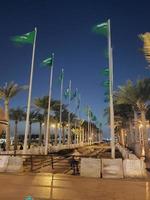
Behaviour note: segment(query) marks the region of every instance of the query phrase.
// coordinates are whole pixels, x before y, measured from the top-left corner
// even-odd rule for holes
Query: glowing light
[[[55,128],[57,126],[54,124],[49,125],[52,127],[50,128]]]

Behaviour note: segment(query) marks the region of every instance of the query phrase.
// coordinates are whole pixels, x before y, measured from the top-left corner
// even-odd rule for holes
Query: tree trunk
[[[146,124],[145,111],[141,111],[141,119],[143,127],[143,135],[144,143],[145,155],[148,159],[150,157],[149,154],[149,149],[148,140],[148,136],[146,128]]]
[[[137,122],[138,122],[137,112],[134,110],[134,120],[135,132],[134,143],[140,142],[139,141],[139,131]]]
[[[32,127],[32,123],[30,121],[29,126],[29,136],[28,147],[30,150],[31,142],[31,133]]]
[[[41,146],[42,140],[42,123],[40,121],[39,126],[39,146]]]
[[[17,124],[18,126],[18,121],[15,121],[14,134],[14,150],[17,150],[17,146],[18,142],[17,141],[18,129]]]
[[[45,146],[46,135],[47,123],[47,117],[44,117],[44,144]]]
[[[6,119],[8,122],[8,124],[6,128],[6,151],[9,151],[10,149],[10,126],[9,111],[9,101],[7,100],[6,99],[4,103],[5,105],[5,115]]]
[[[63,125],[62,127],[62,140],[63,146],[65,143],[65,129]]]
[[[55,137],[54,144],[57,145],[57,141],[58,131],[58,123],[56,121],[55,126]]]

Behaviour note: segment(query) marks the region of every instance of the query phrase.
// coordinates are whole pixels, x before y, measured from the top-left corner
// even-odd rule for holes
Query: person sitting
[[[71,165],[71,169],[73,169],[73,175],[77,174],[79,172],[78,163],[79,163],[76,159],[75,161],[75,156],[73,155],[70,163]]]
[[[20,147],[20,150],[23,150],[23,145],[21,143]]]

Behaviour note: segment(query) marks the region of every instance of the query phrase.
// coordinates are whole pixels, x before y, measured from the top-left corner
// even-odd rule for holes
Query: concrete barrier
[[[101,176],[101,161],[100,159],[88,158],[81,158],[81,166],[80,175],[86,177],[93,177],[100,178]]]
[[[102,159],[102,178],[123,178],[123,170],[122,159]]]
[[[7,168],[9,157],[10,156],[0,156],[0,172],[5,172]]]
[[[137,178],[142,178],[146,177],[146,169],[145,169],[146,167],[144,161],[139,159],[133,160],[126,159],[124,160],[123,161],[123,165],[124,177]]]
[[[6,172],[22,172],[23,170],[23,159],[19,157],[9,157],[8,164],[6,168]]]

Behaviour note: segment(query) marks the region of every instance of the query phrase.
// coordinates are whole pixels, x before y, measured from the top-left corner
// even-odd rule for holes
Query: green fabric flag
[[[65,90],[64,95],[65,99],[66,99],[71,95],[71,91],[70,91],[69,87]]]
[[[72,93],[71,98],[71,102],[73,100],[79,95],[77,87],[74,93]]]
[[[104,102],[106,103],[110,101],[110,100],[109,96],[105,96]]]
[[[97,119],[95,115],[92,116],[92,121],[96,121]]]
[[[59,81],[61,82],[64,78],[64,70],[62,70],[58,78]]]
[[[93,27],[93,31],[98,34],[100,34],[106,36],[108,35],[108,23],[106,22],[99,24]]]
[[[103,86],[107,88],[109,88],[109,80],[107,80],[103,82]]]
[[[34,43],[35,31],[33,31],[25,34],[12,37],[11,39],[14,43],[23,44],[33,44]]]
[[[48,58],[44,60],[43,60],[42,64],[45,66],[51,67],[53,64],[53,58],[51,57],[49,58]]]
[[[101,70],[101,74],[107,76],[109,76],[109,68],[105,68]]]
[[[108,49],[105,49],[104,54],[104,56],[108,59],[109,58]]]

